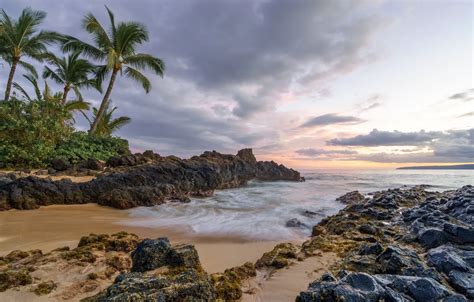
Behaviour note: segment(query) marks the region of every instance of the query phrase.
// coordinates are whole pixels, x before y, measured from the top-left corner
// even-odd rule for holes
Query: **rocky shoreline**
[[[166,238],[142,239],[132,234],[122,233],[111,235],[91,235],[82,237],[76,249],[60,248],[45,254],[38,250],[25,252],[14,251],[0,259],[0,291],[14,288],[53,298],[93,301],[143,301],[147,300],[172,301],[213,301],[217,299],[229,301],[236,300],[255,291],[247,281],[257,278],[271,278],[272,274],[283,268],[290,269],[297,261],[304,265],[308,258],[337,253],[340,259],[328,267],[322,277],[309,284],[308,288],[295,297],[297,301],[469,301],[474,300],[474,187],[466,186],[454,191],[438,192],[427,191],[422,185],[407,189],[393,189],[372,193],[366,196],[356,192],[351,192],[337,199],[349,204],[337,214],[326,218],[313,227],[313,235],[301,245],[280,243],[254,263],[246,263],[241,266],[228,269],[221,273],[209,274],[202,269],[197,252],[192,245],[172,245]],[[74,282],[64,282],[67,278],[53,280],[44,272],[48,269],[72,273]]]
[[[95,179],[82,183],[75,183],[67,179],[57,181],[31,176],[18,178],[13,174],[7,174],[0,178],[0,210],[18,209],[25,210],[53,204],[72,204],[95,203],[120,209],[126,209],[139,206],[151,206],[161,204],[167,201],[175,201],[188,202],[191,196],[203,197],[212,195],[214,190],[238,187],[253,179],[299,181],[304,180],[299,172],[274,162],[256,161],[251,149],[242,149],[235,155],[227,155],[208,151],[199,156],[195,156],[189,159],[183,159],[173,156],[163,157],[150,151],[140,154],[130,155],[109,159],[106,170]],[[104,169],[102,165],[91,159],[86,163],[89,168]],[[56,162],[56,168],[66,169],[70,168],[67,163]],[[85,169],[86,176],[90,174],[90,170]],[[78,169],[86,168],[75,168],[76,176]]]

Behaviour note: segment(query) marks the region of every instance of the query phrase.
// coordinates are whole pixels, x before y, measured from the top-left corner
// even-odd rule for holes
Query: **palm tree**
[[[119,73],[133,79],[142,85],[147,94],[151,90],[151,84],[149,80],[140,70],[150,70],[162,77],[165,69],[164,62],[160,59],[148,54],[136,52],[136,47],[141,44],[148,41],[148,32],[144,26],[135,22],[121,22],[116,25],[113,13],[106,7],[110,22],[110,27],[109,32],[104,28],[94,15],[90,14],[86,15],[83,21],[83,25],[87,32],[91,34],[94,44],[92,45],[69,36],[63,47],[65,51],[72,50],[80,51],[85,55],[104,63],[100,68],[97,74],[98,81],[101,82],[107,75],[111,74],[108,86],[89,132],[93,135],[97,130],[98,126],[105,113],[116,78]]]
[[[106,105],[102,119],[98,122],[95,134],[102,136],[109,136],[115,131],[127,124],[131,121],[131,117],[123,116],[113,119],[112,116],[117,107],[114,107],[109,111],[110,102]],[[94,107],[92,110],[93,112],[93,120],[92,122],[84,112],[80,111],[89,122],[92,126],[93,121],[97,120],[98,109]]]
[[[46,66],[43,75],[44,79],[50,78],[60,85],[63,85],[63,92],[61,102],[61,104],[65,104],[70,89],[77,89],[85,87],[87,88],[93,86],[100,91],[100,87],[94,79],[88,77],[96,71],[96,67],[88,61],[80,58],[80,52],[75,51],[67,56],[68,57],[59,58],[51,54],[46,55],[46,60],[56,68],[53,71],[50,67]]]
[[[6,87],[4,100],[8,101],[10,96],[13,80],[17,65],[20,65],[36,76],[36,71],[33,65],[26,62],[22,59],[25,56],[41,61],[46,50],[46,46],[60,39],[60,35],[50,31],[38,31],[39,24],[43,21],[46,16],[45,12],[33,10],[29,8],[25,8],[22,12],[18,20],[12,20],[3,9],[0,14],[0,34],[1,55],[4,60],[11,66]]]
[[[52,93],[50,88],[46,80],[45,81],[44,90],[41,92],[38,82],[37,76],[30,74],[26,74],[22,76],[32,85],[35,92],[35,98],[30,97],[27,91],[19,84],[15,82],[13,83],[13,87],[21,94],[24,99],[30,102],[56,103],[61,105],[62,110],[67,113],[68,119],[74,121],[73,114],[77,111],[81,112],[90,108],[90,103],[83,100],[83,98],[79,90],[75,87],[71,88],[75,91],[76,99],[68,101],[63,101],[64,99],[63,92]]]

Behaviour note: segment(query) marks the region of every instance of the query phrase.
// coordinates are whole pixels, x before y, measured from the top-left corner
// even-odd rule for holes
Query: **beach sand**
[[[81,237],[92,233],[112,233],[123,231],[134,233],[143,238],[149,238],[168,237],[172,243],[187,243],[196,245],[203,267],[210,273],[222,271],[227,268],[240,265],[248,261],[255,262],[263,253],[272,249],[278,243],[273,241],[250,242],[237,238],[216,238],[196,237],[183,230],[179,230],[160,228],[156,229],[121,225],[120,222],[125,222],[130,219],[127,211],[100,206],[96,204],[86,204],[82,205],[51,205],[34,210],[26,211],[13,210],[0,212],[0,255],[4,255],[13,250],[23,250],[40,249],[46,252],[62,246],[76,247]]]
[[[228,268],[241,265],[248,261],[254,262],[260,258],[262,254],[273,249],[279,242],[271,241],[250,242],[237,238],[214,237],[210,238],[194,236],[185,230],[159,228],[153,229],[119,224],[131,219],[128,211],[114,209],[93,204],[82,205],[55,205],[43,207],[37,210],[25,211],[12,210],[0,212],[0,257],[14,250],[23,250],[40,249],[44,252],[63,246],[76,247],[81,236],[91,233],[113,233],[121,231],[125,231],[136,234],[143,238],[168,237],[173,244],[180,243],[193,243],[198,251],[201,262],[205,270],[210,273],[221,272]],[[302,262],[298,262],[285,269],[275,271],[271,274],[259,271],[257,277],[249,279],[242,289],[248,293],[243,296],[242,301],[293,301],[300,291],[305,290],[310,282],[318,278],[337,258],[334,254],[324,253],[323,255],[307,258]],[[47,301],[48,297],[39,297],[27,290],[19,291],[12,289],[0,294],[0,301],[5,298],[9,301]],[[65,280],[62,289],[69,284],[67,280],[75,280],[74,273],[68,272],[63,272],[64,276],[59,275],[52,279]],[[72,296],[70,301],[75,301],[93,293]],[[103,282],[94,292],[107,287],[109,283]],[[41,273],[46,274],[51,278],[55,269]],[[47,296],[51,299],[55,300],[54,296]],[[69,288],[66,292],[72,292]],[[293,242],[298,244],[302,242]]]

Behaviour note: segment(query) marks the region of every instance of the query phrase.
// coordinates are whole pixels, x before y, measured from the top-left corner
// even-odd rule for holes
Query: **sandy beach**
[[[130,219],[127,211],[119,210],[94,204],[85,204],[83,205],[55,205],[43,207],[37,210],[25,211],[12,210],[0,212],[0,255],[4,255],[13,250],[23,250],[40,249],[46,252],[56,248],[64,246],[75,247],[79,241],[80,237],[92,233],[112,233],[123,231],[134,233],[144,238],[168,237],[172,243],[187,243],[194,244],[198,250],[201,261],[205,269],[210,273],[221,271],[230,267],[240,265],[248,261],[256,261],[263,253],[272,249],[278,243],[273,241],[265,241],[251,242],[235,238],[215,238],[195,237],[182,230],[155,228],[134,227],[120,224]]]

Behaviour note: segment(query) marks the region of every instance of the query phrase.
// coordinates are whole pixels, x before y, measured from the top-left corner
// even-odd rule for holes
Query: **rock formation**
[[[209,196],[213,194],[214,190],[238,187],[253,179],[299,181],[303,179],[298,172],[272,162],[256,162],[251,149],[239,150],[238,155],[229,155],[208,151],[199,156],[195,156],[189,159],[181,159],[173,156],[164,157],[148,152],[140,156],[143,161],[139,161],[135,158],[132,164],[125,167],[119,167],[121,163],[128,162],[125,157],[111,160],[118,169],[108,174],[102,175],[91,181],[84,183],[74,183],[68,180],[53,181],[49,179],[42,179],[32,176],[13,179],[4,177],[0,179],[0,210],[17,209],[34,209],[44,205],[59,204],[77,204],[94,202],[104,205],[124,209],[140,206],[151,206],[163,203],[167,200],[189,201],[189,196]]]
[[[359,194],[351,193],[341,198],[349,205],[337,214],[327,218],[313,228],[313,237],[303,244],[303,249],[309,256],[317,250],[340,252],[342,261],[322,278],[311,283],[306,291],[301,293],[297,300],[302,302],[325,301],[473,301],[474,294],[474,187],[466,186],[455,191],[449,191],[441,193],[425,191],[423,187],[416,187],[409,189],[397,189],[375,192],[371,198],[360,198]]]

